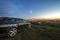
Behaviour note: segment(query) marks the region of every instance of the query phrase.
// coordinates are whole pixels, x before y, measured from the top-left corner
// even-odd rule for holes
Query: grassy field
[[[17,34],[14,38],[7,38],[3,39],[5,38],[0,38],[0,40],[60,40],[60,28],[48,26],[36,25],[32,25],[32,27],[28,29],[25,29],[21,34],[21,32]]]

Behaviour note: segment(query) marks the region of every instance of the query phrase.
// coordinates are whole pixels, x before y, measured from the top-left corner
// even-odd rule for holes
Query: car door
[[[23,29],[24,27],[24,23],[23,19],[16,19],[17,23],[18,29]]]
[[[29,27],[30,23],[28,21],[24,20],[23,19],[25,28]]]

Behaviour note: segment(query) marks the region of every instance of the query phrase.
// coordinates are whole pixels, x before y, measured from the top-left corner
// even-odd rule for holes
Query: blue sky
[[[36,18],[60,18],[60,1],[58,0],[0,0],[0,16],[6,16],[15,17],[27,19]]]

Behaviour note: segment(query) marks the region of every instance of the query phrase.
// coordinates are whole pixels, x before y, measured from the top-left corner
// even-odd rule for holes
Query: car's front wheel
[[[8,37],[14,37],[17,33],[17,29],[14,27],[13,27],[9,29],[8,33]]]

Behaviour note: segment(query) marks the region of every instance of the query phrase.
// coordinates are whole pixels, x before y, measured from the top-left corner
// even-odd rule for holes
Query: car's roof
[[[1,18],[8,18],[19,19],[23,19],[21,18],[10,17],[0,17]]]

